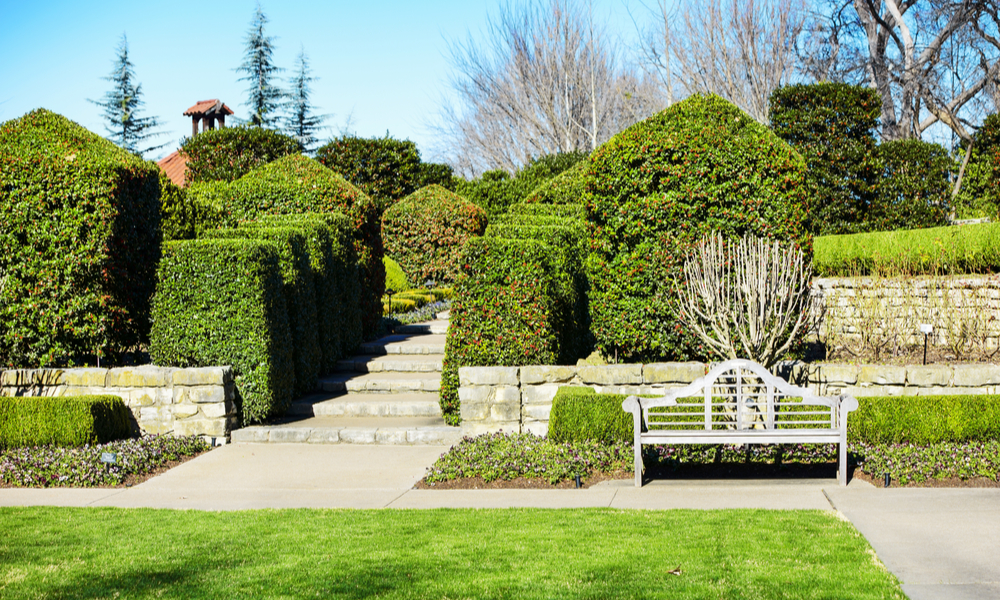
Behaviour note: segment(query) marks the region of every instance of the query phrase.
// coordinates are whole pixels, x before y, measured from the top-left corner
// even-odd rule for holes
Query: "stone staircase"
[[[392,335],[361,345],[362,354],[338,362],[338,372],[319,381],[321,392],[296,400],[282,420],[273,424],[248,427],[231,432],[232,442],[280,443],[423,444],[447,445],[457,443],[461,438],[460,429],[446,425],[441,415],[439,400],[440,381],[449,313],[441,313],[435,321],[399,327]]]

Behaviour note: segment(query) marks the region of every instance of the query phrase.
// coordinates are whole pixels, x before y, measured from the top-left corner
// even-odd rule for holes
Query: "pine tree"
[[[274,38],[265,34],[265,26],[268,20],[259,3],[246,38],[244,61],[235,71],[246,74],[238,80],[249,82],[247,103],[251,111],[250,120],[254,125],[275,128],[278,120],[278,111],[283,95],[282,90],[273,83],[277,73],[283,70],[273,64]]]
[[[139,110],[143,105],[141,84],[137,83],[132,63],[129,58],[127,38],[123,33],[112,72],[104,79],[113,83],[112,89],[108,91],[100,101],[87,100],[104,109],[103,117],[106,122],[107,139],[132,152],[141,155],[162,148],[168,144],[153,145],[141,147],[151,139],[165,134],[154,130],[162,125],[157,117],[139,117]]]
[[[300,50],[297,60],[296,74],[290,83],[291,87],[287,95],[288,100],[285,106],[287,111],[284,121],[285,133],[298,140],[306,152],[312,153],[318,140],[316,136],[327,115],[312,115],[315,107],[310,103],[311,89],[310,83],[318,78],[310,76],[311,71],[304,50]]]

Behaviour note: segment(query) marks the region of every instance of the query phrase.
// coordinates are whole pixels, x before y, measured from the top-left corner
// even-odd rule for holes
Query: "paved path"
[[[624,509],[739,508],[839,510],[860,530],[912,600],[1000,599],[1000,489],[877,489],[857,479],[843,489],[833,480],[790,480],[654,481],[637,490],[630,480],[605,482],[584,490],[417,490],[412,488],[438,456],[448,448],[441,446],[384,446],[288,444],[232,444],[214,450],[133,488],[104,490],[82,489],[0,489],[0,506],[43,505],[141,507],[219,510],[270,508],[387,508],[391,509],[536,507],[543,508],[607,507]]]

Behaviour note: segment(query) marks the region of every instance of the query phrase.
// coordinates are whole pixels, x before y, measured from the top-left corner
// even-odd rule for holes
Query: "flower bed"
[[[612,474],[631,478],[632,464],[632,447],[630,443],[571,442],[561,443],[529,434],[494,433],[465,439],[442,456],[429,470],[423,481],[426,485],[476,478],[484,483],[509,482],[512,487],[530,487],[524,480],[534,480],[536,488],[572,480],[578,475],[585,479],[605,479]],[[717,445],[643,446],[644,462],[648,473],[655,478],[718,476],[723,477],[785,475],[789,476],[832,477],[827,471],[836,470],[836,445],[815,444],[743,446],[728,444]],[[960,443],[939,443],[927,445],[849,443],[849,466],[854,468],[854,476],[881,484],[886,473],[894,485],[987,484],[1000,481],[1000,441]]]
[[[49,446],[12,449],[0,452],[0,487],[110,487],[135,482],[155,473],[175,462],[187,459],[209,450],[209,445],[199,436],[180,437],[147,435],[142,437],[74,448]],[[116,462],[112,464],[101,462],[104,453],[116,454]]]

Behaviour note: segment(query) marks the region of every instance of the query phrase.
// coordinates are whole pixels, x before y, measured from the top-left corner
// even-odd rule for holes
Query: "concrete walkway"
[[[234,510],[268,508],[388,508],[392,509],[537,507],[542,508],[608,507],[622,509],[709,509],[736,508],[840,510],[871,543],[879,557],[900,580],[911,600],[1000,599],[1000,489],[877,489],[857,479],[844,489],[833,480],[788,480],[654,481],[637,490],[631,480],[605,482],[583,490],[417,490],[412,488],[447,446],[380,446],[288,444],[232,444],[214,450],[131,489],[0,489],[0,506],[40,505],[138,507],[214,510]]]

